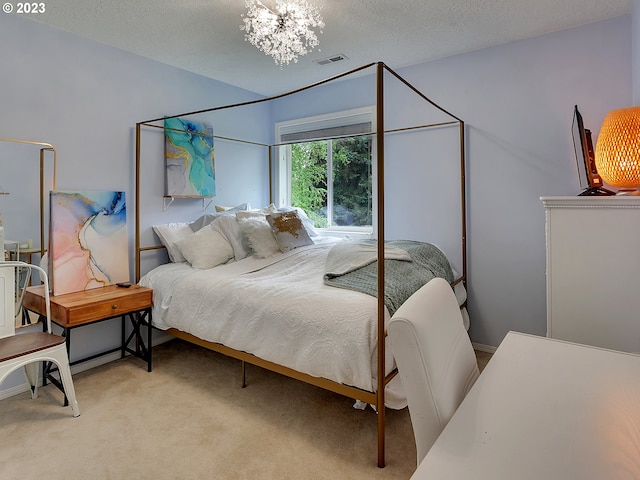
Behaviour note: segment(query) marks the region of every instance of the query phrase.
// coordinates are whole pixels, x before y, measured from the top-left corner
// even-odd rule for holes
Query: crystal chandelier
[[[305,0],[276,0],[276,6],[274,11],[265,6],[260,0],[246,0],[247,13],[243,17],[244,25],[240,25],[240,29],[245,31],[245,40],[251,43],[267,55],[271,55],[279,66],[298,61],[298,57],[306,54],[320,44],[313,28],[319,27],[321,34],[325,25],[319,12],[319,8],[310,4]]]

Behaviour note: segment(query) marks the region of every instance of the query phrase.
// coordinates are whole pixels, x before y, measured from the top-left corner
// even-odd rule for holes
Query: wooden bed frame
[[[163,125],[158,124],[166,119],[199,114],[261,103],[296,94],[370,68],[375,66],[376,84],[376,111],[377,129],[372,134],[376,135],[377,147],[377,223],[378,299],[378,331],[384,334],[378,335],[377,366],[378,379],[377,392],[370,392],[338,383],[327,379],[315,377],[265,360],[248,353],[230,348],[224,345],[203,340],[192,335],[175,329],[165,331],[178,338],[240,360],[242,367],[242,385],[245,386],[245,362],[267,369],[322,388],[372,405],[377,409],[378,455],[378,466],[382,468],[385,464],[385,387],[398,371],[385,375],[385,349],[384,259],[384,233],[385,229],[384,206],[384,148],[385,134],[396,133],[404,131],[452,126],[459,126],[460,177],[462,273],[451,286],[461,282],[466,286],[466,202],[465,155],[464,151],[465,139],[464,122],[436,104],[383,63],[378,61],[293,91],[279,95],[258,100],[195,111],[140,122],[136,124],[135,216],[135,247],[136,283],[141,279],[140,262],[142,252],[165,248],[159,245],[140,246],[140,197],[141,131],[142,127],[164,129]],[[451,121],[411,127],[394,130],[384,130],[384,75],[385,71],[392,75],[426,102],[447,116]],[[273,197],[272,187],[273,169],[273,149],[279,145],[258,144],[268,148],[270,202]],[[224,139],[247,143],[255,143],[226,138]]]

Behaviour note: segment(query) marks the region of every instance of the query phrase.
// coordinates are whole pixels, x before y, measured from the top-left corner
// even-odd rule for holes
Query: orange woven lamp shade
[[[635,188],[640,186],[640,107],[630,107],[609,112],[604,119],[597,141],[595,156],[596,167],[599,174],[606,183],[616,188]]]

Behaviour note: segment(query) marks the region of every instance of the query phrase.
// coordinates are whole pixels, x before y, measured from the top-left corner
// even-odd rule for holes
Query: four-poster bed
[[[424,130],[457,127],[459,131],[459,155],[461,224],[459,275],[450,278],[451,286],[463,291],[466,280],[466,221],[465,186],[464,122],[440,107],[382,63],[374,63],[300,89],[277,96],[247,102],[184,113],[170,117],[164,117],[136,123],[135,248],[136,282],[141,280],[141,253],[164,248],[160,245],[141,245],[141,186],[142,128],[164,128],[158,124],[168,118],[190,116],[248,106],[292,96],[360,72],[371,67],[375,67],[376,126],[373,135],[377,144],[376,154],[374,160],[377,171],[375,211],[377,215],[377,225],[372,237],[376,239],[374,259],[377,265],[377,298],[370,297],[376,311],[372,327],[374,346],[368,354],[374,356],[372,370],[374,384],[367,387],[357,386],[356,382],[337,380],[322,376],[306,366],[302,368],[267,359],[246,348],[231,347],[223,341],[206,340],[196,333],[190,332],[187,321],[184,329],[165,324],[160,327],[176,337],[241,360],[243,387],[245,382],[245,362],[259,366],[352,398],[373,406],[377,410],[378,426],[378,467],[385,466],[384,430],[385,426],[385,390],[397,373],[390,363],[390,353],[386,348],[385,324],[390,315],[385,304],[385,262],[385,213],[385,136],[395,134],[403,134]],[[445,121],[385,129],[385,74],[398,81],[400,86],[446,117]],[[256,259],[246,259],[211,269],[214,273],[194,273],[191,286],[182,285],[182,290],[194,290],[199,285],[204,285],[204,275],[215,276],[224,270],[240,270],[236,276],[245,279],[263,275],[263,268],[270,268],[270,262],[286,265],[287,261],[301,263],[300,259],[290,260],[297,255],[313,256],[312,250],[328,250],[322,244],[305,247],[283,254],[282,260]],[[273,173],[274,151],[279,145],[226,138],[228,140],[259,145],[267,149],[269,170],[269,202],[273,199]],[[199,316],[209,310],[201,309],[189,310],[190,299],[180,301],[170,300],[182,305],[189,315]],[[190,268],[176,264],[164,270],[173,270],[177,277],[188,276],[184,269]],[[168,309],[159,316],[154,313],[154,322],[170,315]],[[202,289],[214,290],[220,283],[216,283]],[[343,291],[340,295],[366,295]],[[466,296],[461,299],[461,307],[466,307]],[[193,320],[197,332],[201,322]],[[159,300],[154,292],[154,304],[158,304]],[[273,312],[274,317],[287,316]],[[352,297],[346,297],[346,302],[353,302]],[[244,263],[254,263],[247,268]],[[145,281],[153,283],[150,276]]]

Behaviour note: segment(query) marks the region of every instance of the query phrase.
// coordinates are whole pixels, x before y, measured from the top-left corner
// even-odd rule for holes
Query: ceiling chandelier
[[[325,25],[317,7],[309,4],[306,0],[276,0],[275,12],[267,7],[259,0],[246,0],[247,13],[243,17],[244,25],[240,25],[240,29],[245,31],[245,39],[267,55],[271,55],[279,66],[298,61],[298,57],[307,54],[320,43],[313,28],[319,28],[321,33]]]

